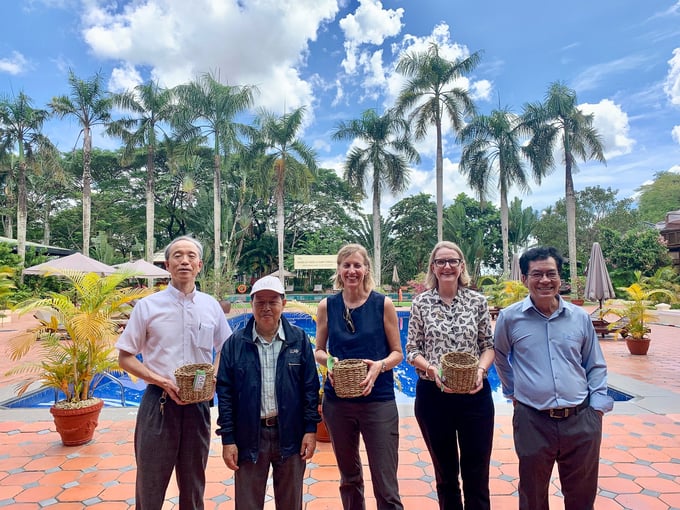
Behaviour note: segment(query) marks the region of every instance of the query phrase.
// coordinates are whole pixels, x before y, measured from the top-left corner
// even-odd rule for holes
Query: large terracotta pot
[[[96,399],[96,403],[92,405],[80,408],[65,409],[60,407],[52,406],[50,411],[54,418],[56,428],[62,439],[62,443],[66,446],[76,446],[84,444],[90,441],[93,437],[95,429],[98,424],[98,419],[104,403],[102,399]]]
[[[628,348],[630,353],[634,355],[646,355],[648,351],[651,339],[650,338],[634,339],[628,335],[626,338],[626,344]]]
[[[317,427],[316,440],[319,442],[330,442],[330,435],[324,420],[323,419],[322,408],[319,404],[318,410],[322,417],[322,421],[318,423]]]

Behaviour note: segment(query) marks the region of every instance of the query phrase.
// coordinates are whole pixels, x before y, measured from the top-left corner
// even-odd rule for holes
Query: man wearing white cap
[[[286,302],[284,289],[278,277],[266,276],[255,282],[250,294],[253,316],[248,322],[245,328],[234,333],[222,348],[217,378],[217,388],[219,416],[217,434],[221,437],[223,446],[222,456],[227,467],[235,471],[235,510],[261,510],[264,506],[267,479],[270,465],[273,469],[274,498],[277,510],[302,510],[303,479],[306,463],[313,456],[316,444],[316,427],[321,418],[318,412],[319,381],[311,344],[306,334],[301,328],[291,325],[282,314]]]

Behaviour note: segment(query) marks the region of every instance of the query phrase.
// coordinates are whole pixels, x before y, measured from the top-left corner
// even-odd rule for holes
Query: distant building
[[[671,257],[673,266],[676,270],[680,271],[680,210],[667,212],[665,222],[662,222],[656,225],[660,230],[660,234],[664,237]]]

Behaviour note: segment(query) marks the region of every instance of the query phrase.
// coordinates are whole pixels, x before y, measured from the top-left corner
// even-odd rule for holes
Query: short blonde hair
[[[467,270],[467,266],[463,252],[457,244],[449,241],[441,241],[435,245],[430,255],[429,260],[428,269],[425,281],[425,285],[427,289],[438,288],[438,280],[433,270],[433,266],[436,255],[439,250],[443,248],[447,248],[456,251],[463,264],[462,269],[459,274],[458,283],[460,287],[467,287],[470,282],[470,277]]]
[[[359,253],[363,259],[363,263],[367,269],[363,281],[364,290],[370,292],[376,286],[372,275],[371,266],[371,262],[367,250],[362,246],[358,244],[347,244],[338,251],[336,272],[332,278],[334,288],[342,290],[344,286],[339,269],[344,260],[355,253]]]

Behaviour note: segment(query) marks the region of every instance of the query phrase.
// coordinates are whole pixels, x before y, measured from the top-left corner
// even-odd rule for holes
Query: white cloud
[[[673,50],[673,57],[668,61],[669,69],[664,85],[664,91],[673,105],[680,105],[680,47]]]
[[[675,125],[677,126],[674,126],[671,132],[671,135],[674,141],[680,145],[680,125]]]
[[[357,10],[339,21],[339,25],[344,33],[346,39],[344,45],[346,56],[342,63],[345,72],[350,75],[355,74],[357,70],[359,47],[363,44],[381,45],[387,38],[397,35],[401,30],[402,26],[401,19],[404,13],[404,8],[394,10],[390,9],[384,10],[382,4],[379,0],[360,0]]]
[[[141,75],[135,67],[128,63],[126,63],[119,67],[113,68],[109,82],[108,89],[112,92],[124,92],[132,89],[143,82]]]
[[[13,51],[11,56],[4,58],[0,58],[0,72],[7,73],[13,75],[17,75],[22,73],[26,71],[29,67],[29,63],[27,59],[19,52]]]
[[[615,157],[631,153],[636,141],[628,136],[630,127],[628,116],[619,106],[609,99],[605,99],[596,104],[591,104],[585,103],[578,106],[585,114],[594,114],[593,126],[599,133],[602,136],[605,156],[608,160]]]
[[[136,82],[135,72],[169,87],[186,82],[204,73],[212,73],[224,83],[235,85],[255,85],[261,90],[258,104],[278,112],[299,106],[313,104],[312,86],[302,79],[297,68],[304,65],[309,42],[316,39],[319,27],[337,14],[338,6],[335,0],[252,0],[248,2],[217,2],[209,0],[147,0],[128,3],[121,9],[89,2],[82,17],[83,37],[96,57],[120,61],[115,82],[122,86],[127,81]]]

